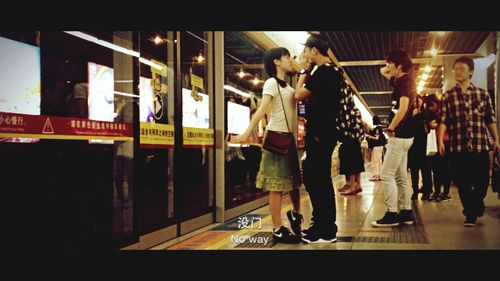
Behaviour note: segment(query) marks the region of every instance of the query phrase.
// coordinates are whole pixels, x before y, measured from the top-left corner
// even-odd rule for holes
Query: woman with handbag
[[[296,108],[296,101],[294,97],[294,89],[285,81],[285,75],[293,70],[293,61],[288,50],[284,48],[273,48],[266,52],[264,59],[265,70],[270,77],[264,84],[261,103],[245,132],[233,139],[234,143],[249,143],[251,136],[251,132],[270,109],[270,118],[265,132],[261,162],[256,183],[257,187],[269,191],[269,201],[273,225],[273,243],[284,243],[291,244],[300,243],[301,225],[303,218],[300,212],[300,189],[301,181],[294,129],[297,123]],[[287,212],[292,232],[281,223],[281,201],[283,192],[289,192],[294,209]]]

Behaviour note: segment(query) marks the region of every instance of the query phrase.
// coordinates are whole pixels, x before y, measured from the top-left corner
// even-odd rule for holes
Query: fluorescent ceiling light
[[[269,38],[275,42],[278,46],[282,46],[286,48],[290,51],[292,56],[296,55],[298,59],[304,48],[302,44],[306,42],[307,38],[309,37],[309,33],[304,31],[286,31],[282,32],[264,32]]]
[[[224,89],[228,90],[239,95],[246,97],[251,97],[251,94],[247,93],[244,92],[238,89],[228,85],[224,85]]]
[[[354,95],[354,100],[356,107],[360,110],[363,121],[365,122],[371,127],[373,126],[373,122],[372,118],[373,118],[369,111],[366,108],[357,95]]]
[[[114,94],[123,96],[134,97],[138,97],[139,99],[139,96],[137,95],[132,94],[128,93],[121,92],[115,91],[114,90]]]
[[[65,33],[69,34],[74,36],[105,47],[131,56],[138,57],[140,62],[150,66],[157,69],[158,70],[162,71],[162,66],[148,60],[144,58],[140,57],[140,53],[117,45],[103,40],[101,40],[95,37],[82,32],[76,31],[65,31]]]

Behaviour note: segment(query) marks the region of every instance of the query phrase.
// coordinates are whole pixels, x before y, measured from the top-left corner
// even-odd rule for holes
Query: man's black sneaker
[[[325,243],[333,243],[337,241],[336,235],[335,234],[331,234],[327,235],[321,233],[315,228],[310,228],[305,235],[302,236],[302,241],[310,244]]]
[[[430,196],[429,201],[433,201],[436,202],[440,200],[440,196],[439,195],[441,194],[434,192],[436,193],[433,193],[431,197]]]
[[[399,218],[400,218],[399,222],[404,224],[407,225],[412,225],[414,222],[413,214],[412,210],[401,210],[399,214]]]
[[[476,225],[477,218],[475,217],[467,217],[464,223],[464,226],[467,227],[475,227]]]
[[[413,193],[411,199],[412,200],[418,200],[418,193]]]
[[[428,201],[430,198],[430,194],[428,194],[424,193],[421,198],[422,201]]]
[[[379,220],[371,222],[372,226],[377,227],[391,227],[398,226],[399,224],[399,217],[397,213],[395,212],[386,212],[383,218]]]
[[[302,234],[301,235],[302,228],[301,230],[301,225],[303,221],[303,217],[301,214],[297,213],[296,214],[293,210],[289,210],[287,213],[287,216],[290,222],[291,229],[292,231],[295,235],[300,237]]]
[[[440,200],[437,202],[446,202],[451,200],[451,196],[448,195],[450,194],[445,193],[441,193],[440,196]]]
[[[278,243],[291,244],[296,244],[301,242],[301,238],[291,233],[289,229],[284,226],[281,226],[278,231],[273,230],[273,240],[274,244]]]

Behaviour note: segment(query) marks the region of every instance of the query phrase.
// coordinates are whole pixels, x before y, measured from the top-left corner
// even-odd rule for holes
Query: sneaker
[[[440,195],[439,193],[439,198],[435,201],[438,202],[446,202],[451,200],[451,198],[448,194],[442,193]]]
[[[464,226],[467,227],[475,227],[476,225],[477,218],[473,217],[467,217],[464,223]]]
[[[302,229],[301,230],[301,225],[303,221],[303,217],[301,214],[297,213],[296,214],[293,210],[289,210],[286,214],[290,222],[291,229],[292,231],[295,235],[300,237]]]
[[[439,196],[440,194],[436,192],[434,193],[433,193],[431,197],[430,196],[429,201],[433,201],[436,202],[440,200],[440,196]]]
[[[284,226],[281,226],[278,231],[273,230],[273,240],[274,244],[278,243],[291,244],[296,244],[301,242],[301,238],[291,233],[289,229]]]
[[[418,200],[418,193],[413,193],[411,199],[412,200]]]
[[[422,201],[428,201],[430,198],[430,194],[426,194],[424,193],[421,198]]]
[[[308,244],[329,243],[333,243],[337,241],[337,238],[335,234],[331,235],[327,235],[321,234],[318,230],[314,228],[310,228],[307,232],[307,234],[303,236],[302,237],[302,241],[308,243]]]
[[[399,217],[397,213],[395,212],[386,212],[383,218],[379,220],[371,222],[372,226],[377,227],[391,227],[398,226],[399,224]]]
[[[310,224],[309,228],[307,229],[302,230],[301,232],[301,236],[309,235],[307,234],[313,230],[314,222],[313,220]]]
[[[418,193],[424,193],[424,188],[422,187],[418,189]]]
[[[401,210],[399,214],[399,222],[404,224],[407,225],[411,225],[414,223],[414,219],[412,210]]]

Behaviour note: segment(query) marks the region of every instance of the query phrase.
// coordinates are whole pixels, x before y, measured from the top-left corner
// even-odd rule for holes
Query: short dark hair
[[[400,64],[402,67],[402,71],[405,72],[410,72],[412,68],[413,65],[410,57],[405,51],[399,50],[394,50],[389,53],[386,59],[387,63],[394,63],[397,68]]]
[[[453,67],[458,63],[462,63],[467,64],[470,70],[474,70],[474,61],[470,58],[465,56],[461,56],[454,61],[453,66]]]
[[[380,119],[378,115],[374,115],[373,118],[373,125],[380,125],[381,123]]]
[[[272,77],[276,76],[277,72],[275,63],[274,62],[275,59],[280,59],[284,56],[290,56],[290,53],[286,48],[282,47],[276,47],[278,48],[273,48],[268,50],[264,55],[263,60],[266,73],[271,77]]]
[[[433,94],[430,94],[425,97],[425,101],[427,104],[428,106],[431,103],[437,104],[439,107],[440,103],[440,100],[435,93],[431,93]]]
[[[313,47],[317,48],[320,53],[324,56],[328,56],[329,43],[328,42],[324,37],[318,34],[311,34],[308,38],[304,44],[306,46],[310,48],[314,48]]]

